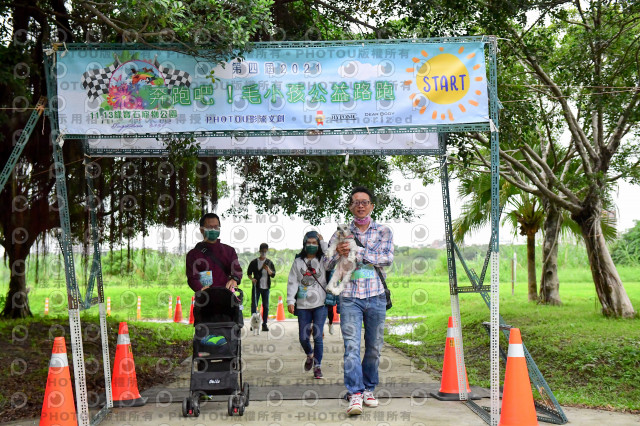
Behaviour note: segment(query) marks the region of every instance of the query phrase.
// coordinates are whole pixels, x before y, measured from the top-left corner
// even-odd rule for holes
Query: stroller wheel
[[[184,399],[182,405],[182,413],[183,417],[188,417],[190,414],[191,407],[190,406],[190,398],[188,397]]]
[[[245,406],[243,401],[241,400],[238,407],[238,414],[239,416],[243,416],[244,414]]]
[[[234,397],[233,395],[229,397],[228,402],[228,414],[229,416],[233,416],[235,414],[234,401]]]
[[[198,417],[200,413],[200,406],[199,399],[199,395],[197,395],[192,398],[191,402],[192,414],[194,417]]]
[[[242,392],[244,396],[244,405],[245,407],[249,406],[250,398],[250,390],[249,385],[248,383],[244,383],[242,388]]]

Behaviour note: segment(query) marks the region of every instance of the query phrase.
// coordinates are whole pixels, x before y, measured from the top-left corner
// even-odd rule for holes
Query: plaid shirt
[[[356,259],[359,267],[364,263],[379,267],[384,267],[389,266],[393,263],[394,254],[393,235],[391,230],[387,226],[379,224],[371,220],[370,225],[366,231],[362,232],[357,228],[353,221],[350,225],[350,229],[363,245],[363,247],[357,247]],[[352,280],[346,285],[342,295],[345,297],[353,297],[361,299],[376,296],[384,292],[384,287],[377,273],[376,272],[374,278],[363,278]],[[327,259],[328,265],[328,269],[333,269],[339,257],[337,253],[331,258]],[[329,245],[333,244],[337,237],[335,233],[330,240]],[[386,278],[386,274],[383,268],[381,268],[382,275]]]

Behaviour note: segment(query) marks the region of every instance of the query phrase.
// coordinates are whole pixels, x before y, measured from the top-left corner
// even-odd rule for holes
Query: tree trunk
[[[13,244],[8,251],[10,270],[10,277],[9,288],[2,316],[6,318],[24,318],[33,316],[30,310],[28,298],[28,291],[26,285],[26,258],[29,251],[21,244]]]
[[[540,303],[552,305],[561,305],[562,303],[559,294],[558,262],[558,250],[560,229],[562,224],[562,215],[557,206],[548,202],[549,201],[543,198],[543,205],[546,213],[544,225],[544,235],[542,255],[543,259],[539,299]]]
[[[527,232],[527,256],[528,278],[528,301],[537,301],[537,283],[536,276],[535,253],[535,233]]]
[[[607,246],[601,228],[601,217],[602,211],[601,204],[596,202],[595,207],[587,208],[580,214],[571,216],[580,226],[585,243],[596,291],[602,307],[602,312],[605,316],[631,318],[635,316],[635,312],[622,283]]]

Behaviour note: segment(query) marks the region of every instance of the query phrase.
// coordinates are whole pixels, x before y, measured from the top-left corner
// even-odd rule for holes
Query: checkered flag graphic
[[[92,100],[103,94],[108,94],[109,90],[109,84],[111,77],[120,64],[118,59],[116,58],[115,62],[110,66],[106,68],[89,70],[82,74],[81,83],[82,87],[87,90],[87,96]]]
[[[168,68],[163,66],[158,66],[159,71],[163,74],[165,86],[171,90],[175,86],[183,86],[190,87],[192,80],[192,78],[188,72],[175,69]]]

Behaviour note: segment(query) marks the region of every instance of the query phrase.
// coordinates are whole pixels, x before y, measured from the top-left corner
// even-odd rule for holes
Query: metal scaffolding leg
[[[489,35],[489,66],[490,116],[491,142],[491,230],[493,242],[492,248],[491,270],[490,345],[490,355],[491,365],[490,369],[491,399],[491,425],[498,426],[499,416],[499,385],[500,381],[499,370],[499,239],[499,219],[500,213],[499,190],[499,104],[497,90],[497,65],[496,61],[497,51],[497,38]]]
[[[459,399],[463,401],[468,399],[465,362],[464,361],[464,354],[459,303],[459,298],[457,288],[457,278],[454,249],[452,229],[447,163],[445,156],[440,156],[440,168],[445,228],[445,234],[447,249],[447,257],[449,277],[451,308],[452,312],[455,350],[456,357]],[[439,137],[446,139],[445,135],[440,134]]]
[[[94,282],[97,282],[98,292],[99,317],[100,323],[104,373],[105,383],[105,392],[106,402],[105,406],[96,416],[92,421],[92,425],[98,424],[108,413],[113,406],[113,402],[111,382],[111,376],[110,359],[108,341],[108,333],[106,317],[106,311],[101,264],[100,242],[98,232],[97,211],[99,207],[99,201],[95,194],[94,190],[92,173],[88,170],[91,166],[89,158],[85,156],[84,164],[85,168],[85,175],[87,182],[87,203],[90,214],[91,237],[93,241],[93,251],[92,274],[94,280],[90,279],[85,302],[87,308],[92,305],[92,295]],[[86,141],[83,147],[86,148]]]
[[[76,279],[71,240],[70,218],[66,182],[66,174],[63,157],[62,148],[63,141],[57,127],[58,123],[57,110],[55,104],[55,70],[53,70],[50,58],[45,56],[45,67],[48,97],[50,101],[48,113],[51,129],[51,138],[55,170],[57,200],[61,225],[60,231],[57,236],[59,241],[64,261],[68,296],[69,319],[74,369],[78,425],[89,425],[89,416],[85,369],[80,316],[79,313],[81,301]]]

